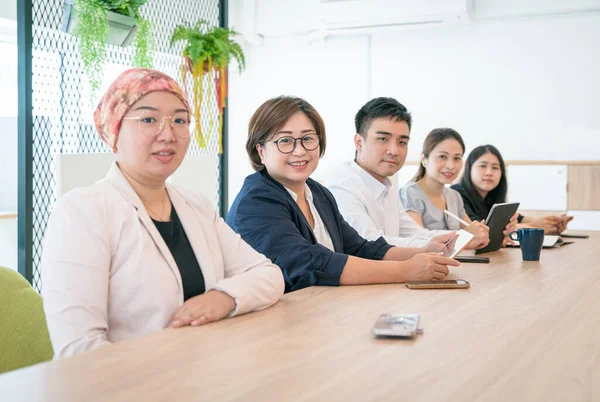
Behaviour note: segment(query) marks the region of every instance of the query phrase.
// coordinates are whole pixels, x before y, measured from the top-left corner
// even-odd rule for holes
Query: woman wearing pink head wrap
[[[99,134],[116,155],[116,161],[104,179],[90,186],[72,191],[59,199],[48,224],[42,259],[44,307],[56,358],[68,356],[113,342],[149,333],[170,326],[200,325],[226,317],[268,307],[276,302],[283,293],[284,284],[281,270],[239,238],[215,212],[208,201],[201,196],[166,183],[182,162],[190,141],[190,109],[185,94],[174,80],[161,72],[147,69],[131,69],[121,74],[113,83],[102,99],[94,115]]]

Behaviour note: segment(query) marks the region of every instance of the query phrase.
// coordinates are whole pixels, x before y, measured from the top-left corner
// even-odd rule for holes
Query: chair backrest
[[[111,153],[84,153],[82,154],[56,154],[56,170],[55,174],[56,184],[56,194],[57,198],[74,188],[88,186],[105,177],[115,159],[115,155]],[[219,173],[218,169],[219,163],[219,155],[204,154],[186,155],[181,165],[169,179],[173,184],[180,185],[203,195],[213,203],[213,208],[217,208],[218,193],[219,189],[218,182]]]
[[[53,351],[49,336],[41,297],[19,273],[8,268],[0,267],[0,373],[2,373],[49,360],[53,358]]]

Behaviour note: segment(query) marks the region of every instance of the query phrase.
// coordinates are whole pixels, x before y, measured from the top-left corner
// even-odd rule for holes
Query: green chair
[[[53,351],[49,336],[42,304],[42,298],[18,272],[0,266],[0,373],[2,373],[49,360],[53,358]]]

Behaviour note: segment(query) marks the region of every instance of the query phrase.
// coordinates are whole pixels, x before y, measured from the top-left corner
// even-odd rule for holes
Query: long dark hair
[[[470,195],[476,199],[481,197],[472,182],[471,175],[471,170],[476,161],[486,153],[490,153],[496,156],[499,160],[501,171],[501,177],[498,186],[496,187],[487,194],[485,198],[486,203],[490,206],[496,203],[502,203],[506,201],[507,189],[507,182],[505,162],[497,148],[489,144],[476,147],[470,153],[466,161],[462,178],[461,178],[460,183]]]
[[[464,154],[465,149],[465,145],[462,138],[458,132],[451,128],[436,128],[429,133],[424,141],[423,148],[422,152],[425,158],[428,158],[433,149],[440,143],[448,139],[453,139],[459,142],[461,146]],[[426,169],[423,163],[421,163],[418,170],[416,174],[412,179],[412,181],[417,181],[423,178],[426,173]]]

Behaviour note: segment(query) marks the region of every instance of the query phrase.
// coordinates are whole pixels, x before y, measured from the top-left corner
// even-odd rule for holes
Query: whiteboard
[[[566,211],[567,207],[567,193],[568,167],[565,165],[511,165],[507,166],[508,190],[507,200],[511,202],[520,202],[519,210],[533,210]]]

